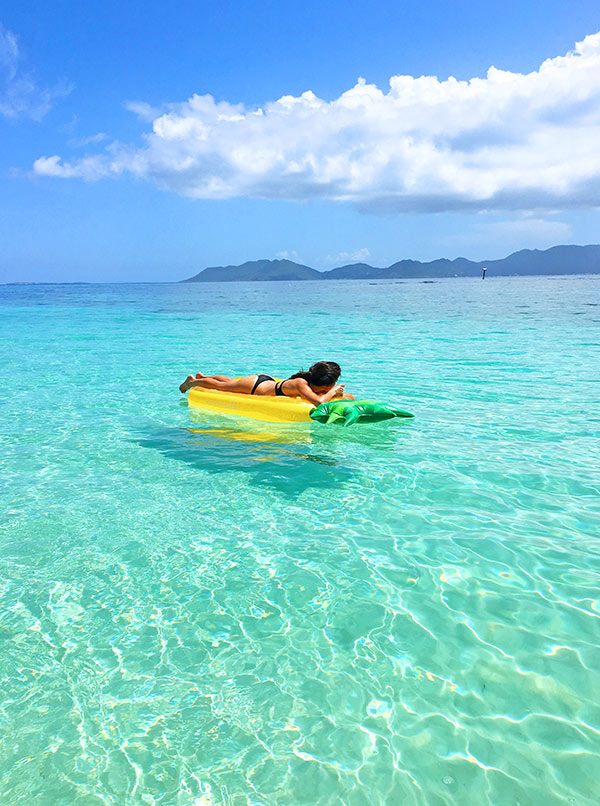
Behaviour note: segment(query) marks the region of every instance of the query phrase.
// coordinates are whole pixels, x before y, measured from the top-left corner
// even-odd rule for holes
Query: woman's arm
[[[329,391],[322,395],[317,395],[311,388],[307,382],[303,379],[293,379],[287,383],[295,385],[292,388],[299,396],[316,406],[322,403],[330,402],[334,397],[343,395],[344,391],[344,384],[335,384]]]

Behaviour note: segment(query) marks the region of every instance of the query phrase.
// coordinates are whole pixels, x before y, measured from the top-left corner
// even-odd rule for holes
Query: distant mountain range
[[[521,250],[501,259],[475,262],[461,257],[452,260],[444,258],[425,263],[407,259],[399,261],[387,267],[379,268],[363,263],[356,263],[342,266],[323,272],[285,259],[250,261],[238,266],[209,267],[182,282],[276,281],[363,279],[373,280],[382,279],[471,277],[481,276],[483,267],[487,267],[487,276],[587,274],[600,272],[600,245],[563,245],[544,250]]]

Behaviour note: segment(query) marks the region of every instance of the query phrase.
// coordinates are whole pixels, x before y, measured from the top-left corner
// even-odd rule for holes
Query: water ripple
[[[595,805],[599,800],[600,581],[597,346],[589,297],[599,280],[507,280],[485,283],[342,284],[326,312],[315,285],[295,289],[245,285],[211,296],[206,287],[108,287],[2,290],[6,404],[3,420],[0,637],[0,797],[2,804],[208,806],[388,806],[392,804]],[[412,423],[348,429],[277,428],[190,413],[172,391],[186,370],[203,367],[240,372],[248,367],[290,371],[305,360],[307,336],[351,371],[350,387],[400,401],[419,416]],[[278,337],[269,318],[249,316],[258,304],[278,318]],[[41,379],[34,393],[21,383],[27,372]],[[339,347],[346,332],[362,335]]]

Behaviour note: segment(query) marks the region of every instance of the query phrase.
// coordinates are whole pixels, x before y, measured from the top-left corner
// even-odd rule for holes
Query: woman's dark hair
[[[308,371],[300,371],[291,376],[291,378],[301,378],[307,381],[310,386],[332,386],[336,383],[340,376],[341,372],[340,366],[336,362],[324,361],[319,361],[312,365]]]

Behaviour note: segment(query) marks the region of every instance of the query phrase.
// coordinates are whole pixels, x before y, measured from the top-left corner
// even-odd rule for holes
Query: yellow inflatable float
[[[188,405],[192,407],[218,413],[245,417],[272,423],[287,423],[306,422],[310,421],[309,413],[314,409],[313,405],[299,398],[292,398],[277,396],[239,394],[207,389],[199,387],[193,387],[188,392]]]

